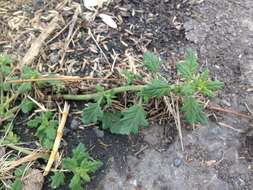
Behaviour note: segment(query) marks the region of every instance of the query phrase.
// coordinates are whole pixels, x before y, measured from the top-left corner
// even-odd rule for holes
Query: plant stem
[[[13,108],[7,112],[5,114],[3,119],[1,119],[2,122],[8,120],[12,119],[14,117],[12,116],[16,114],[16,113],[20,108],[21,107],[17,106]]]
[[[130,86],[125,86],[113,88],[109,90],[103,91],[105,92],[100,92],[91,94],[81,95],[61,95],[56,97],[61,98],[62,98],[66,100],[77,100],[75,101],[87,100],[96,99],[102,96],[103,96],[104,93],[110,93],[114,94],[121,93],[129,91],[140,91],[146,86],[144,85],[128,85]]]
[[[19,95],[19,93],[15,93],[17,94],[12,94],[12,96],[8,99],[4,102],[6,103],[2,103],[4,104],[2,105],[4,109],[5,108],[8,107],[11,102],[16,99]]]
[[[14,150],[16,150],[25,154],[27,154],[27,155],[32,153],[32,151],[28,148],[20,147],[13,144],[8,144],[4,145]]]
[[[4,95],[3,88],[1,85],[0,90],[0,105],[2,105],[4,100]],[[3,79],[1,71],[0,74],[0,84],[3,84]]]
[[[14,150],[21,152],[21,153],[29,155],[33,153],[35,151],[32,151],[28,148],[20,147],[13,144],[8,144],[4,145]],[[42,153],[40,157],[44,159],[48,160],[49,156],[50,155],[46,152]]]

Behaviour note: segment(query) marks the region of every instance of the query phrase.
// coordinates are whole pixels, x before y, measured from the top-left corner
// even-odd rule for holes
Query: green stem
[[[18,106],[16,106],[10,109],[10,112],[14,114],[15,113],[20,109],[20,105]]]
[[[30,149],[17,146],[13,144],[7,144],[4,146],[6,146],[14,150],[16,150],[20,152],[28,155],[32,153],[32,151]]]
[[[93,93],[94,94],[78,95],[64,95],[58,96],[58,98],[62,98],[66,100],[77,100],[75,101],[87,100],[96,99],[102,96],[103,96],[104,93],[110,93],[114,94],[121,93],[129,91],[140,91],[146,86],[144,85],[128,85],[130,86],[125,86],[113,88],[114,89],[107,90],[103,92]]]
[[[30,149],[22,147],[17,146],[13,144],[8,144],[4,145],[12,149],[20,152],[24,154],[27,154],[28,155],[33,153],[34,152],[30,150]],[[49,156],[49,154],[47,153],[43,153],[42,155],[41,153],[41,158],[48,160]]]
[[[12,119],[14,117],[12,116],[16,114],[16,113],[20,108],[21,107],[17,106],[13,108],[6,113],[4,118],[1,120],[2,122],[8,120]]]
[[[2,104],[4,105],[2,105],[4,109],[5,108],[8,107],[11,102],[16,99],[19,95],[19,93],[15,93],[17,94],[13,94],[10,98],[5,101],[6,102]]]
[[[3,103],[4,97],[3,86],[0,87],[0,102],[1,100],[0,105],[4,104]],[[1,85],[3,84],[3,80],[2,73],[0,73],[0,81]]]

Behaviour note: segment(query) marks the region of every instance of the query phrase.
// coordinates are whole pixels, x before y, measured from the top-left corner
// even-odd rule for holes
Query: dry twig
[[[43,176],[49,175],[48,174],[52,166],[58,151],[63,134],[63,130],[66,122],[70,107],[67,103],[68,102],[65,102],[64,107],[64,109],[62,113],[62,117],[58,128],[57,131],[57,135],[55,139],[54,145],[52,150],[46,167],[44,171]]]
[[[248,115],[238,112],[237,112],[233,110],[223,108],[215,106],[207,106],[208,109],[221,112],[229,113],[240,117],[248,119],[252,119],[252,117]]]

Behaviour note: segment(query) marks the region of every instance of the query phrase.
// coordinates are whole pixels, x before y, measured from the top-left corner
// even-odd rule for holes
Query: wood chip
[[[91,10],[95,9],[93,8],[97,6],[100,8],[104,5],[102,4],[108,0],[83,0],[84,5],[87,9]]]
[[[33,42],[30,48],[23,58],[21,62],[21,67],[23,67],[25,65],[30,65],[38,55],[41,48],[45,42],[45,41],[56,28],[57,28],[58,24],[57,25],[58,19],[58,14],[49,24],[41,33],[37,39]]]
[[[104,14],[100,14],[98,15],[102,20],[102,21],[110,27],[116,29],[117,28],[117,24],[116,23],[112,18],[111,16]]]

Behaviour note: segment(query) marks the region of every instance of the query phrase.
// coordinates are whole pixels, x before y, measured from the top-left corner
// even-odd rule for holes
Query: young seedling
[[[0,124],[6,121],[9,121],[15,117],[15,114],[19,111],[19,107],[25,113],[27,113],[33,109],[34,105],[23,97],[28,93],[32,88],[32,83],[24,83],[20,85],[11,84],[6,82],[6,79],[9,78],[12,70],[12,62],[10,57],[6,55],[2,54],[4,55],[0,55]],[[37,71],[33,70],[26,66],[24,66],[20,76],[15,76],[10,78],[12,79],[23,78],[23,79],[30,78],[35,78],[39,76],[40,75]],[[19,106],[16,102],[16,100],[19,96],[23,98],[22,102]]]
[[[3,146],[7,144],[14,144],[18,143],[20,139],[13,131],[13,124],[11,123],[6,123],[8,124],[4,125],[4,135],[0,140],[0,145]]]
[[[69,186],[71,190],[84,190],[83,185],[86,183],[91,181],[91,179],[90,174],[94,173],[96,170],[102,166],[102,162],[94,160],[88,153],[86,149],[83,144],[79,144],[73,151],[72,153],[72,157],[70,157],[63,159],[63,163],[62,165],[63,169],[68,171],[68,172],[72,173],[72,177]],[[54,173],[54,174],[51,178],[51,187],[53,188],[57,188],[65,183],[64,182],[65,177],[63,172],[62,171],[58,171]]]
[[[42,146],[47,149],[51,149],[54,143],[55,138],[56,136],[56,132],[58,125],[58,121],[54,119],[53,118],[53,113],[51,112],[44,112],[37,116],[36,116],[31,120],[27,122],[27,127],[32,128],[36,128],[37,132],[36,131],[36,135],[39,139]]]
[[[17,96],[17,95],[11,92],[11,86],[4,83],[6,77],[10,74],[11,70],[11,60],[9,56],[2,54],[4,55],[0,55],[0,125],[6,120],[7,120],[13,117],[15,112],[13,114],[13,112],[9,110],[10,105],[12,102]]]
[[[15,177],[16,177],[11,186],[11,190],[22,190],[23,186],[22,182],[21,177],[25,175],[26,173],[27,166],[26,165],[22,165],[18,167],[17,167],[14,172],[13,171]]]

